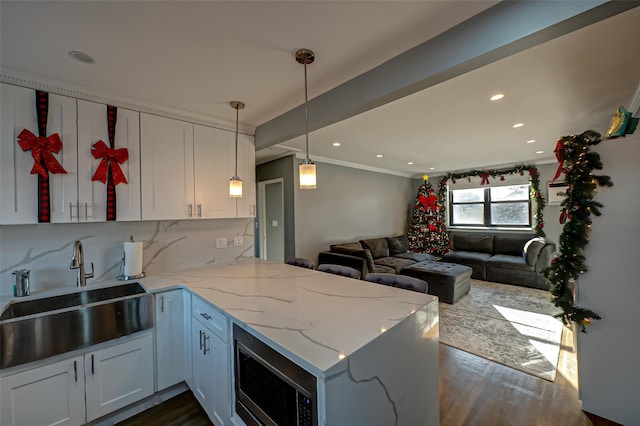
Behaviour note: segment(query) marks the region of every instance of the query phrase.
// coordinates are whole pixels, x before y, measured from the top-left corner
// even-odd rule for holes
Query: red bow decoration
[[[34,163],[30,174],[39,174],[46,178],[49,172],[55,174],[61,173],[65,174],[67,173],[52,153],[58,153],[62,148],[62,142],[59,135],[55,133],[47,137],[36,136],[30,131],[24,128],[18,136],[18,142],[23,151],[31,150]]]
[[[479,175],[481,178],[481,185],[487,185],[490,183],[489,180],[489,176],[490,176],[488,172],[480,172]]]
[[[555,156],[559,163],[558,167],[553,179],[552,178],[552,182],[556,180],[564,170],[563,169],[565,149],[564,143],[563,139],[561,139],[557,141],[556,146],[554,150]]]
[[[420,202],[423,206],[424,211],[426,211],[429,209],[434,209],[437,198],[435,195],[431,195],[427,197],[420,195],[418,198]]]
[[[119,165],[125,162],[128,158],[128,152],[127,148],[116,149],[108,147],[104,141],[100,140],[94,144],[91,151],[94,158],[97,159],[103,158],[98,166],[92,178],[92,181],[100,181],[103,183],[107,182],[109,163],[112,173],[114,185],[121,183],[127,183],[127,180]]]

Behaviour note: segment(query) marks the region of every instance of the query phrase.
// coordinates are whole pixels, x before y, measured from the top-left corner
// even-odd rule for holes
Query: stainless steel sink
[[[0,344],[1,352],[0,365],[2,369],[30,362],[82,348],[147,329],[153,327],[153,297],[137,282],[93,289],[85,289],[72,293],[49,297],[9,303],[0,315]]]

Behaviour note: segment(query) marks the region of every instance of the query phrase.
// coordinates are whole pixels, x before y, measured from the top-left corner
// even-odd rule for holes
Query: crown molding
[[[63,81],[0,65],[0,82],[37,90],[46,91],[50,93],[98,103],[112,105],[117,107],[188,122],[211,127],[223,130],[235,132],[235,120],[231,120],[208,116],[190,111],[164,106],[160,106],[99,91],[73,83]],[[239,133],[254,137],[255,128],[239,123]]]
[[[346,167],[391,175],[402,177],[411,178],[415,178],[414,174],[400,172],[386,169],[369,166],[356,163],[349,162],[323,157],[313,156],[313,158],[309,158],[315,162],[331,164]],[[306,154],[302,153],[296,153],[295,155],[298,160],[306,159]]]

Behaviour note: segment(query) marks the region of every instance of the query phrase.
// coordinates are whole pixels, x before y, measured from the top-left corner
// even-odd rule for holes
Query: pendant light
[[[305,127],[306,149],[306,157],[299,166],[300,189],[316,189],[316,166],[309,158],[308,124],[308,103],[307,80],[307,65],[313,63],[315,59],[315,55],[313,51],[306,49],[299,49],[295,54],[295,58],[297,62],[304,65],[305,97]]]
[[[243,102],[237,101],[231,101],[230,106],[236,110],[236,119],[235,142],[235,172],[234,176],[230,179],[229,184],[229,197],[236,198],[242,198],[242,180],[237,176],[238,162],[238,128],[239,110],[244,109],[245,105]]]

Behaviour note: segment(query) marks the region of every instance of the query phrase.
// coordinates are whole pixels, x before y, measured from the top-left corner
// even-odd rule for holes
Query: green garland
[[[478,170],[456,173],[449,173],[440,180],[438,194],[438,201],[444,208],[447,189],[447,182],[450,178],[454,184],[456,179],[477,177],[481,177],[481,184],[489,184],[489,177],[495,178],[500,176],[500,180],[504,180],[505,175],[517,174],[524,175],[525,171],[528,171],[531,184],[531,197],[536,203],[536,210],[534,214],[536,232],[538,236],[545,236],[543,229],[544,225],[543,216],[543,210],[546,204],[545,200],[539,188],[540,184],[538,171],[535,166],[522,164],[511,168],[496,169],[490,170]]]
[[[590,324],[591,319],[602,319],[596,312],[574,305],[574,284],[579,275],[587,271],[583,251],[588,242],[588,236],[591,225],[591,213],[599,217],[602,204],[593,200],[594,194],[597,190],[597,186],[614,186],[609,176],[591,174],[594,169],[602,170],[602,163],[598,153],[590,151],[590,147],[601,142],[600,134],[590,130],[581,134],[562,137],[556,144],[556,156],[560,163],[559,170],[565,173],[565,179],[569,186],[562,207],[560,222],[564,223],[563,230],[559,238],[559,255],[553,259],[551,266],[543,269],[543,273],[550,286],[554,304],[564,312],[560,315],[566,325],[573,321],[582,326],[582,331],[586,332],[584,326]]]

